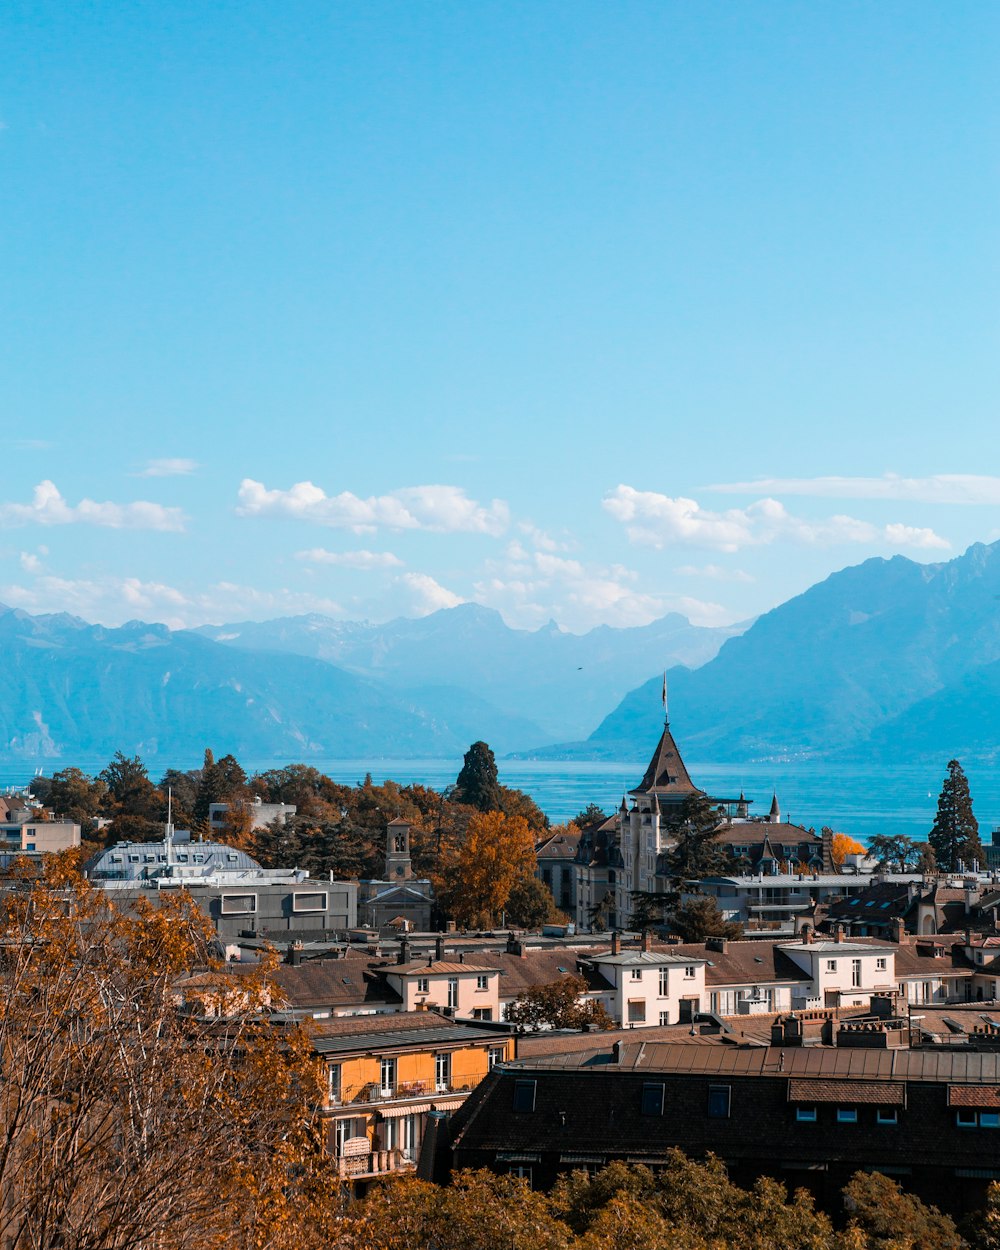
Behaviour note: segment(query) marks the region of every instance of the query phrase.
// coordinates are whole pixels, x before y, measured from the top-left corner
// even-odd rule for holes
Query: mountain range
[[[990,760],[997,759],[1000,682],[1000,543],[975,545],[948,563],[920,564],[900,556],[871,560],[841,571],[757,619],[744,633],[727,641],[716,657],[697,669],[679,668],[668,672],[670,717],[688,758],[714,761],[864,758],[889,763],[956,756]],[[586,740],[530,754],[551,758],[644,759],[662,724],[660,675],[631,690]]]
[[[898,556],[844,569],[743,627],[700,629],[676,614],[634,629],[599,628],[577,637],[551,624],[537,631],[511,630],[493,610],[469,604],[381,625],[338,621],[316,615],[178,631],[140,621],[108,629],[65,614],[38,616],[0,607],[0,758],[76,762],[107,757],[117,749],[172,764],[197,763],[206,744],[248,759],[457,758],[476,738],[488,741],[498,753],[545,759],[645,760],[662,724],[662,670],[668,666],[671,723],[688,759],[719,763],[805,759],[897,763],[935,758],[997,759],[997,711],[1000,706],[1000,543],[975,545],[954,560],[926,565]]]
[[[637,630],[598,629],[580,638],[551,627],[534,632],[510,630],[496,612],[464,604],[419,620],[402,620],[379,626],[335,621],[316,616],[179,631],[137,621],[112,629],[65,614],[38,616],[0,606],[0,757],[23,760],[101,760],[119,749],[172,764],[199,761],[205,745],[245,758],[455,758],[481,737],[502,753],[524,745],[585,733],[595,721],[594,702],[603,700],[602,711],[651,667],[708,659],[734,630],[701,629],[676,616]]]

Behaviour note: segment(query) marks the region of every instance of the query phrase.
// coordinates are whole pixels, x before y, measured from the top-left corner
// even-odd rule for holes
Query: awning
[[[905,1106],[905,1084],[898,1082],[862,1081],[790,1078],[789,1083],[788,1102],[815,1103],[866,1104]]]

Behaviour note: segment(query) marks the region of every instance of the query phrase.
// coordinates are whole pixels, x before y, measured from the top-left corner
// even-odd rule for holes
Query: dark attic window
[[[519,1079],[514,1081],[513,1110],[516,1112],[529,1113],[534,1111],[535,1106],[536,1080]]]
[[[659,1116],[663,1114],[664,1094],[665,1087],[663,1083],[644,1083],[642,1088],[641,1105],[641,1114],[645,1116]]]
[[[708,1100],[707,1113],[710,1118],[730,1118],[731,1087],[727,1085],[710,1085],[708,1091]]]

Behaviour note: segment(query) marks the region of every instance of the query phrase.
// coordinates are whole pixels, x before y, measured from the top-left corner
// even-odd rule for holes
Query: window
[[[532,1185],[532,1168],[530,1165],[516,1164],[509,1165],[507,1174],[516,1178],[525,1180],[530,1188]]]
[[[630,976],[632,981],[641,981],[643,973],[641,969],[636,968],[631,970]]]
[[[862,961],[859,959],[852,959],[852,986],[858,989],[862,984]]]
[[[491,1047],[488,1051],[488,1067],[492,1068],[503,1062],[504,1058],[504,1049],[501,1047]]]
[[[533,1112],[535,1108],[536,1080],[530,1079],[519,1079],[514,1081],[513,1110],[517,1112]]]
[[[640,1023],[644,1023],[646,1019],[646,1005],[645,1000],[629,1000],[627,1007],[627,1022],[631,1024]]]
[[[684,971],[684,975],[685,979],[694,979],[696,976],[696,966],[685,966]]]
[[[447,1006],[454,1009],[458,1006],[459,994],[459,983],[458,978],[449,978],[447,984]]]
[[[417,993],[429,993],[429,978],[422,977],[417,979],[416,984],[416,989]]]
[[[663,1114],[664,1092],[665,1087],[663,1083],[644,1083],[642,1088],[641,1103],[641,1114],[645,1116],[657,1116]]]
[[[961,1128],[966,1127],[976,1127],[977,1123],[976,1111],[965,1109],[958,1109],[956,1112],[956,1125]]]
[[[664,1026],[670,1024],[670,1015],[669,1011],[661,1011],[659,1014],[659,1025]]]
[[[137,854],[130,854],[128,857],[130,863],[140,863],[141,857]]]
[[[472,1016],[473,1020],[492,1021],[492,1008],[474,1008],[472,1011]]]
[[[836,1122],[842,1124],[856,1124],[859,1116],[856,1108],[838,1107],[836,1113]]]
[[[993,1111],[979,1111],[978,1118],[979,1127],[984,1128],[1000,1128],[1000,1113]]]
[[[489,976],[486,974],[481,974],[477,976],[476,990],[481,991],[488,990],[489,986]]]
[[[707,1113],[709,1118],[730,1118],[731,1087],[727,1085],[710,1085],[708,1092],[708,1102]]]
[[[298,913],[307,912],[326,911],[328,898],[326,892],[294,892],[293,897],[293,912]]]
[[[339,1103],[341,1095],[341,1067],[338,1063],[328,1066],[327,1075],[327,1091],[328,1101],[332,1104]]]
[[[826,962],[826,971],[830,973],[835,973],[837,970],[837,959],[828,959]]]
[[[383,1096],[390,1096],[395,1092],[397,1067],[395,1058],[383,1058],[381,1059],[380,1090]]]
[[[812,1123],[817,1121],[817,1109],[815,1105],[810,1106],[798,1106],[796,1109],[796,1115],[795,1117],[797,1122],[807,1122]]]
[[[232,895],[222,895],[220,901],[220,908],[222,915],[251,914],[255,913],[257,900],[255,894],[236,894]]]
[[[666,997],[669,995],[669,981],[668,970],[662,967],[659,972],[659,996]]]
[[[237,853],[231,852],[227,854],[226,858],[228,862],[237,862],[239,857]]]
[[[876,1112],[876,1123],[882,1125],[894,1125],[898,1123],[898,1112],[896,1108],[887,1108],[879,1107]]]
[[[876,960],[876,969],[879,971],[887,971],[887,957],[878,957]]]

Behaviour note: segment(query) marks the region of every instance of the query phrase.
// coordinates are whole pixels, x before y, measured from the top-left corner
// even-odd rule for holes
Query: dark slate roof
[[[628,793],[635,795],[653,795],[659,798],[675,798],[679,800],[705,793],[693,784],[682,759],[678,748],[667,723],[644,775],[638,786]]]
[[[432,1049],[448,1046],[492,1042],[501,1046],[507,1035],[497,1031],[466,1026],[430,1013],[414,1013],[424,1019],[401,1024],[410,1013],[396,1013],[373,1018],[380,1026],[367,1031],[321,1031],[311,1035],[312,1048],[319,1054],[325,1056],[355,1052],[381,1052],[400,1049]],[[333,1025],[344,1022],[334,1021]]]

